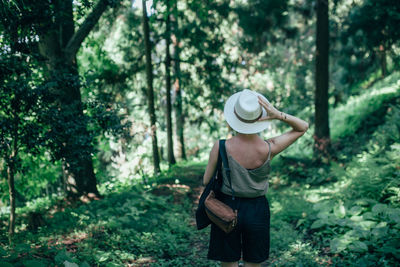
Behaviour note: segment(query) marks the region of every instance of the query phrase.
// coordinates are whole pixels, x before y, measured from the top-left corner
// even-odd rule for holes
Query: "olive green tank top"
[[[248,170],[242,166],[227,152],[227,156],[229,167],[231,171],[230,174],[231,176],[232,186],[235,196],[239,197],[252,198],[261,196],[266,194],[268,190],[268,176],[270,169],[270,160],[271,148],[270,143],[266,141],[269,146],[269,150],[267,159],[260,167],[253,169]],[[223,194],[232,195],[232,191],[229,184],[225,171],[223,171],[223,182],[221,190]]]

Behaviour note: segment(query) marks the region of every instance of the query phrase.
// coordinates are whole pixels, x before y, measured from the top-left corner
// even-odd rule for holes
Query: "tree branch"
[[[97,4],[92,11],[87,17],[78,30],[71,38],[64,49],[68,59],[72,59],[76,54],[80,47],[83,41],[97,23],[99,19],[104,12],[110,4],[108,0],[99,0]]]

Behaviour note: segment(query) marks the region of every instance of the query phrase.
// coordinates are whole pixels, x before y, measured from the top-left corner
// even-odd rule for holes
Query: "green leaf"
[[[362,216],[364,220],[372,220],[376,219],[376,218],[373,213],[369,212],[364,212]]]
[[[302,224],[307,221],[305,220],[307,219],[299,219],[297,223],[295,228],[297,228]]]
[[[351,215],[356,216],[360,214],[362,212],[363,208],[359,206],[353,206],[349,211],[348,209],[348,213]]]
[[[314,223],[312,224],[310,228],[313,229],[315,229],[323,227],[325,224],[326,226],[326,222],[323,220],[319,219],[319,220],[314,221]]]
[[[355,204],[362,206],[367,206],[371,204],[372,203],[376,203],[377,201],[373,199],[369,199],[365,198],[363,199],[359,199],[355,201]]]
[[[400,222],[400,209],[394,209],[389,212],[389,219],[393,222],[397,223],[398,225]]]
[[[354,215],[350,217],[350,220],[355,222],[359,222],[363,220],[364,219],[363,216],[360,216]]]
[[[364,242],[360,241],[355,241],[349,245],[349,249],[352,251],[359,252],[364,252],[368,251],[368,247]]]
[[[107,252],[108,253],[103,253],[100,255],[96,255],[96,257],[97,261],[102,262],[107,261],[110,257],[111,253]]]
[[[70,254],[64,250],[60,251],[55,257],[55,262],[58,264],[62,264],[66,261],[73,262],[73,259],[69,256]]]
[[[4,261],[0,261],[0,267],[12,267],[14,266],[10,263]]]
[[[27,267],[44,267],[48,266],[48,263],[46,262],[41,261],[37,260],[28,260],[24,261],[24,266]]]
[[[384,214],[387,210],[387,205],[379,203],[375,205],[374,205],[372,209],[372,213],[377,214]]]
[[[5,250],[1,247],[0,248],[0,257],[6,256],[7,255],[7,251]]]
[[[330,247],[332,252],[334,253],[338,253],[346,249],[348,244],[351,242],[346,239],[347,238],[335,238],[330,241]]]
[[[325,219],[329,217],[329,211],[325,210],[321,210],[317,215],[318,218],[321,219]]]
[[[389,229],[389,227],[375,227],[371,232],[371,234],[375,236],[376,239],[379,239],[384,237],[388,235],[387,234]]]
[[[347,218],[342,218],[344,219],[340,219],[336,220],[336,224],[341,226],[345,226],[350,224],[348,223],[353,223]]]
[[[73,262],[70,262],[66,260],[65,262],[64,260],[64,267],[79,267],[79,265]]]
[[[377,228],[382,228],[387,226],[387,222],[383,221],[379,223],[374,227]]]
[[[314,204],[313,209],[317,211],[321,211],[327,213],[329,213],[332,209],[332,203],[329,201],[325,201],[327,202],[321,202]]]
[[[338,205],[340,206],[335,206],[334,209],[334,213],[336,217],[342,218],[346,215],[346,211],[344,205],[342,204]]]
[[[384,245],[383,247],[379,248],[377,248],[377,251],[382,252],[386,254],[390,254],[394,255],[397,259],[400,259],[400,254],[399,256],[398,249],[396,247]]]
[[[372,229],[370,228],[374,227],[377,223],[374,221],[370,221],[366,220],[368,221],[362,221],[357,224],[363,229],[366,230]]]
[[[99,258],[99,262],[102,262],[108,260],[108,256],[102,256]]]
[[[30,252],[31,248],[30,245],[26,244],[17,244],[15,248],[15,251],[18,253],[23,253]]]

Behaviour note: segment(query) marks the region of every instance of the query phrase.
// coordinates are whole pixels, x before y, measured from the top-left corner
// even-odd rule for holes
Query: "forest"
[[[234,134],[227,126],[223,112],[225,102],[232,94],[247,88],[263,94],[277,109],[309,122],[309,130],[291,146],[272,159],[267,196],[271,211],[270,257],[261,266],[400,266],[400,0],[56,0],[0,0],[0,266],[55,266],[76,267],[99,266],[219,266],[219,262],[207,260],[210,227],[200,231],[196,230],[195,213],[203,187],[202,180],[212,146],[217,139],[226,139]],[[288,131],[288,124],[272,120],[270,127],[260,134],[264,140]]]

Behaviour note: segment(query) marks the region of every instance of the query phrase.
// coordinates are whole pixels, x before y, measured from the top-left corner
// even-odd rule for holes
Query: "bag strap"
[[[221,156],[218,152],[218,155],[217,164],[213,174],[208,184],[210,184],[210,188],[215,191],[219,189],[218,188],[219,180],[222,179],[221,170],[222,161]],[[207,186],[206,184],[205,186]]]
[[[234,191],[232,187],[232,183],[231,179],[230,170],[227,158],[227,154],[225,144],[226,139],[223,139],[219,141],[219,150],[221,157],[224,169],[230,185],[230,188],[232,192],[232,197],[233,201],[235,199],[235,195]]]

